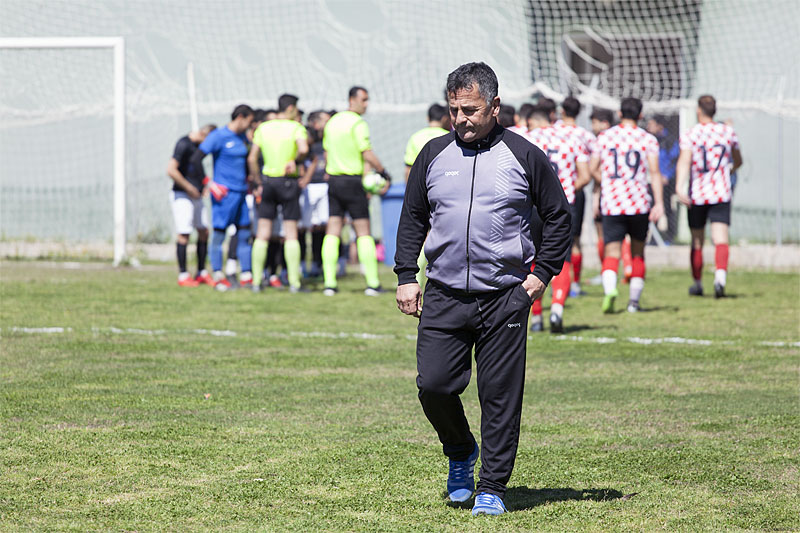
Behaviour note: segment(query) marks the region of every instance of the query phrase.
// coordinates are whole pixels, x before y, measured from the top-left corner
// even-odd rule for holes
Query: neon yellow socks
[[[296,288],[300,288],[301,284],[300,280],[301,274],[300,261],[301,263],[301,250],[299,240],[287,240],[284,243],[284,257],[287,267],[287,276],[290,287]]]
[[[262,240],[256,238],[253,243],[251,254],[251,266],[253,278],[253,285],[256,286],[260,285],[263,277],[264,266],[266,261],[268,246],[268,241]]]
[[[337,281],[336,277],[338,264],[340,242],[340,238],[333,235],[325,235],[322,244],[323,279],[325,288],[337,288]]]
[[[367,286],[371,288],[376,288],[380,286],[380,281],[378,275],[378,266],[375,241],[371,235],[359,237],[356,241],[357,249],[359,260],[363,268]]]

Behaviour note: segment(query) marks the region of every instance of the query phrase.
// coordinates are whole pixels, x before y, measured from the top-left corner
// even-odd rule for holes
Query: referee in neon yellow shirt
[[[296,160],[303,160],[309,151],[308,133],[304,126],[296,120],[298,113],[298,97],[285,93],[279,97],[277,118],[263,123],[256,129],[248,159],[250,173],[258,187],[256,196],[261,198],[257,206],[258,221],[256,237],[252,247],[253,292],[259,292],[273,223],[279,204],[282,208],[283,226],[285,234],[284,249],[290,292],[301,292],[300,273],[301,252],[298,236],[298,221],[301,216],[299,200],[304,183],[300,182]],[[263,159],[263,167],[259,168],[259,154]]]
[[[372,150],[368,125],[361,116],[367,111],[369,95],[365,88],[356,86],[349,89],[349,110],[337,113],[326,124],[323,135],[323,145],[327,156],[326,172],[329,176],[329,217],[326,234],[322,247],[324,294],[331,297],[337,293],[336,275],[343,218],[346,212],[350,214],[357,237],[356,241],[359,260],[364,270],[367,285],[365,295],[375,296],[385,291],[380,286],[375,243],[370,231],[368,199],[362,185],[365,161],[388,181],[382,193],[388,189],[390,178],[384,167]]]

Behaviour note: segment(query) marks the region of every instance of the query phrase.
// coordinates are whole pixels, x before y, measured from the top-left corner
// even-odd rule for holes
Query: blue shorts
[[[246,195],[246,191],[230,191],[219,201],[215,200],[213,196],[211,197],[212,215],[212,225],[215,230],[224,230],[233,223],[238,227],[249,227],[250,223],[249,211],[245,199]]]

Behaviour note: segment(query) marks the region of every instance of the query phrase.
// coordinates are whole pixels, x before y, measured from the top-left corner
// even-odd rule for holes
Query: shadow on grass
[[[525,510],[549,503],[574,500],[608,501],[623,498],[627,499],[622,492],[612,489],[586,489],[578,490],[570,488],[549,488],[533,489],[524,486],[508,488],[504,502],[509,511]]]
[[[631,498],[638,493],[625,495],[621,492],[613,489],[586,489],[578,490],[570,488],[551,488],[533,489],[524,486],[508,488],[504,500],[508,511],[519,511],[550,503],[575,500],[587,500],[600,502],[621,499],[626,500]],[[474,504],[474,497],[465,502],[452,502],[448,500],[445,504],[450,507],[460,509],[471,509]],[[446,491],[442,495],[446,500],[447,496]]]
[[[585,324],[576,324],[572,325],[568,325],[564,326],[564,334],[571,334],[582,331],[600,329],[598,326],[591,325]],[[607,326],[602,329],[617,329],[617,326]]]

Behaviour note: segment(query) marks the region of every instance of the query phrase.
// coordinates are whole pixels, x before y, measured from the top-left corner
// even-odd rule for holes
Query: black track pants
[[[495,292],[469,294],[451,290],[431,280],[426,286],[423,309],[418,329],[417,360],[419,397],[425,414],[437,432],[446,456],[454,460],[465,460],[472,451],[475,443],[459,397],[470,381],[472,350],[474,346],[479,399],[481,408],[481,466],[477,491],[492,493],[503,497],[513,469],[518,444],[524,381],[528,315],[530,306],[530,299],[521,284]]]

